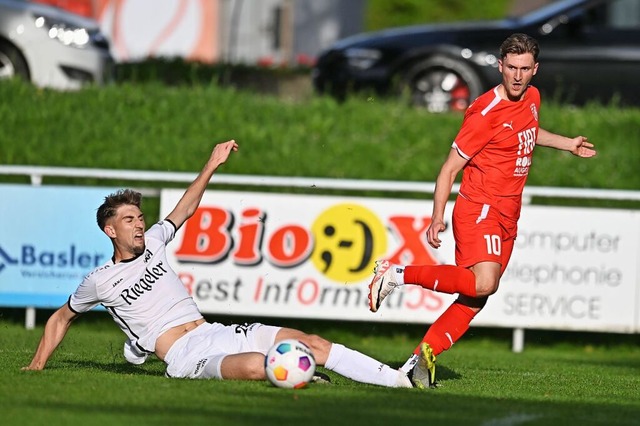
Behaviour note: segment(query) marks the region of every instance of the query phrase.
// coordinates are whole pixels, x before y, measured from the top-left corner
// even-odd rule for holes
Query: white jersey
[[[203,318],[197,306],[177,275],[168,263],[166,255],[166,246],[174,237],[176,229],[174,224],[169,221],[160,221],[151,227],[145,234],[145,252],[133,259],[114,263],[113,259],[89,273],[69,299],[68,303],[71,310],[77,313],[87,312],[99,304],[104,306],[119,326],[137,348],[148,353],[154,352],[156,340],[162,333],[172,327]]]

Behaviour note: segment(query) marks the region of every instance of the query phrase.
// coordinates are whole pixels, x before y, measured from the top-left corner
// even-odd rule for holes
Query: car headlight
[[[345,56],[347,59],[349,66],[361,70],[365,70],[370,68],[381,58],[382,54],[379,50],[372,49],[358,48],[350,48],[345,50]]]
[[[90,42],[90,37],[87,29],[73,24],[41,15],[35,16],[35,26],[46,31],[49,37],[58,41],[65,45],[82,48]]]
[[[498,60],[495,55],[484,51],[474,52],[471,49],[465,48],[460,51],[460,56],[465,59],[472,61],[477,64],[481,66],[490,66],[496,68],[498,65]]]

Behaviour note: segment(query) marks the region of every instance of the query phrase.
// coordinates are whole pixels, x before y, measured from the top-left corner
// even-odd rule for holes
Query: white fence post
[[[26,309],[25,322],[25,327],[27,330],[31,330],[35,328],[36,312],[36,311],[35,307],[27,307]]]
[[[515,353],[520,353],[523,351],[524,347],[524,337],[525,333],[523,328],[515,328],[514,330],[513,328],[512,347],[512,351]]]

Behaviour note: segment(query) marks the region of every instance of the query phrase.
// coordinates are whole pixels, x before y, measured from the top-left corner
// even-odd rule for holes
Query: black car
[[[535,37],[541,44],[540,69],[532,82],[543,94],[558,101],[579,104],[592,100],[608,103],[613,100],[621,104],[640,105],[640,0],[561,0],[526,14],[497,21],[484,21],[404,27],[353,36],[339,41],[319,57],[313,72],[314,86],[319,93],[328,93],[341,99],[352,93],[359,92],[409,96],[412,104],[425,107],[431,112],[463,111],[478,95],[500,83],[501,77],[497,69],[500,44],[511,34],[521,32]]]

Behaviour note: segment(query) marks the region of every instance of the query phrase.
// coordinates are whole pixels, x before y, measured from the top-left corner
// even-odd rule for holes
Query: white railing
[[[433,194],[435,187],[435,182],[422,182],[344,179],[293,177],[281,177],[254,175],[237,175],[217,174],[211,179],[214,184],[262,187],[309,188],[319,189],[419,193]],[[32,185],[41,185],[45,177],[55,177],[109,179],[144,182],[158,182],[191,183],[196,177],[196,173],[100,169],[11,165],[0,165],[0,175],[11,175],[28,176]],[[530,186],[525,188],[523,197],[526,204],[534,197],[576,199],[605,200],[640,201],[640,191],[604,189],[541,187]],[[512,348],[513,352],[522,352],[524,345],[524,328],[513,329]],[[35,308],[28,307],[26,311],[26,328],[33,328],[35,324]],[[141,189],[145,195],[159,196],[161,189]],[[454,184],[452,192],[457,193],[460,185]]]
[[[349,179],[295,177],[281,177],[254,175],[239,175],[215,174],[211,182],[218,184],[252,186],[354,190],[418,193],[433,193],[436,185],[432,182],[391,181],[379,180]],[[170,172],[100,169],[11,165],[0,165],[0,175],[17,175],[30,177],[32,185],[42,185],[44,177],[60,177],[106,179],[112,179],[132,181],[191,183],[196,178],[196,173],[182,172]],[[529,186],[524,189],[524,200],[534,197],[609,200],[640,201],[640,191],[605,189],[542,187]],[[455,184],[452,191],[457,194],[460,185]],[[151,189],[146,192],[156,192]]]

